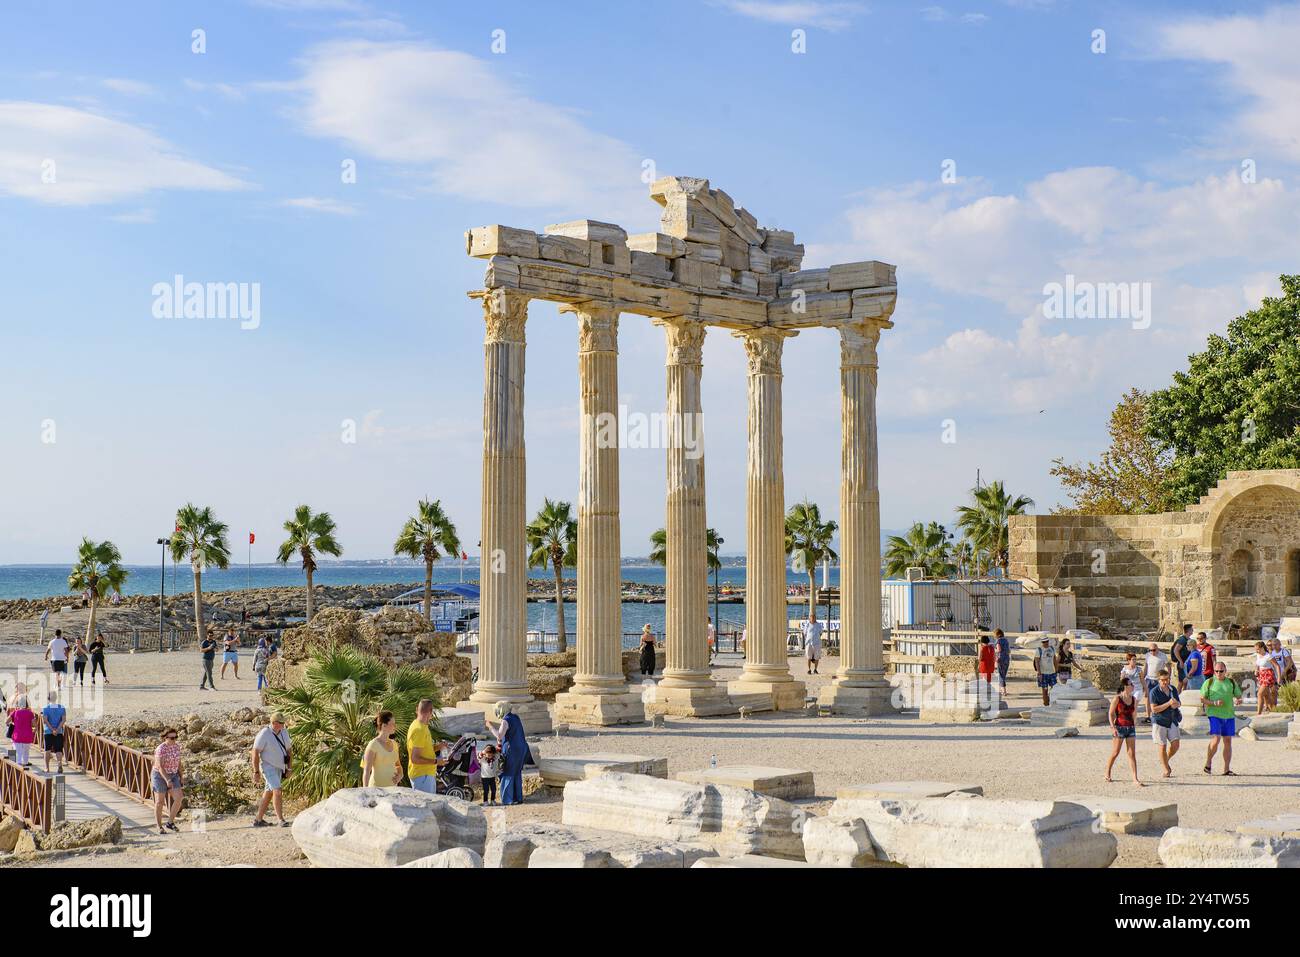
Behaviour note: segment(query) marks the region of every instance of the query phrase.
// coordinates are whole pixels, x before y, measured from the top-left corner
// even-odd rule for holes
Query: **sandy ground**
[[[1050,729],[1030,729],[1024,721],[967,725],[924,725],[913,715],[860,719],[761,714],[745,719],[668,719],[665,728],[573,729],[568,736],[535,739],[542,755],[620,752],[669,757],[669,773],[707,767],[714,755],[719,765],[742,764],[811,769],[815,774],[817,798],[805,802],[813,813],[826,807],[840,785],[889,780],[924,779],[980,784],[991,798],[1052,799],[1071,794],[1101,794],[1177,802],[1183,825],[1227,829],[1247,820],[1300,810],[1300,754],[1278,738],[1235,742],[1234,779],[1202,774],[1205,739],[1187,739],[1170,780],[1160,780],[1154,742],[1140,729],[1138,740],[1139,773],[1149,786],[1138,790],[1130,781],[1123,755],[1115,770],[1115,784],[1102,781],[1112,738],[1108,728],[1084,729],[1078,737],[1057,739]],[[213,714],[260,703],[249,669],[238,682],[229,673],[216,692],[198,692],[200,665],[194,651],[164,654],[109,655],[110,685],[94,706],[113,716]],[[166,837],[132,830],[119,851],[41,862],[47,866],[199,866],[302,863],[287,829],[250,829],[247,815],[208,821],[206,832],[187,831]],[[489,808],[490,825],[494,831],[520,820],[559,820],[561,806],[557,795],[535,795],[522,808]],[[1119,866],[1156,865],[1157,836],[1120,836]],[[0,647],[0,670],[8,682],[23,664],[43,675],[40,649],[28,647]],[[1040,702],[1030,678],[1012,676],[1009,698],[1011,706],[1028,708]],[[825,659],[824,676],[805,676],[801,659],[791,659],[791,671],[815,693],[839,661]],[[732,658],[715,663],[715,678],[723,681],[738,676],[740,661]]]

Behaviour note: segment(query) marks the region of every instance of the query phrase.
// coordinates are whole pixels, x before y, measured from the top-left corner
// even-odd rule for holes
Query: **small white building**
[[[882,579],[882,623],[885,628],[916,627],[968,630],[976,626],[983,630],[1000,628],[1009,634],[1035,630],[1059,631],[1075,627],[1074,596],[1067,590],[1037,588],[1017,579],[991,578],[969,579],[916,579]]]

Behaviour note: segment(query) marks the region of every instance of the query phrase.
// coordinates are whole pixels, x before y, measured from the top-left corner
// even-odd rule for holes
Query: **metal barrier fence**
[[[8,813],[19,818],[31,828],[48,833],[54,822],[54,801],[55,777],[41,775],[19,765],[7,758],[0,758],[0,801]]]
[[[185,629],[166,628],[160,637],[158,629],[145,628],[110,630],[97,630],[97,634],[102,635],[108,650],[119,652],[166,652],[197,649],[199,643],[193,627]],[[240,638],[240,650],[251,650],[259,637],[279,639],[282,633],[282,629],[256,629],[242,627],[234,629]],[[225,630],[218,626],[209,626],[208,635],[218,642],[218,651],[221,650]]]

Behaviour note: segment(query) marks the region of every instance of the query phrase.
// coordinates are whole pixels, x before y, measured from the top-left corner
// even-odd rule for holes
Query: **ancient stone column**
[[[884,677],[880,569],[880,536],[876,410],[877,366],[876,347],[883,323],[862,320],[841,326],[842,447],[840,510],[840,666],[832,684],[822,689],[818,702],[838,713],[872,714],[888,712],[891,689]]]
[[[707,593],[706,508],[701,396],[702,348],[706,327],[696,321],[676,318],[657,321],[665,329],[667,344],[667,467],[665,629],[665,669],[656,694],[655,708],[672,714],[696,715],[725,713],[731,709],[724,690],[716,687],[711,677],[707,639],[708,597]]]
[[[576,676],[570,690],[557,696],[555,720],[603,725],[644,721],[641,695],[629,693],[622,665],[621,577],[619,490],[619,448],[617,362],[618,310],[610,303],[590,302],[561,310],[575,313],[579,322],[580,462],[578,506]]]
[[[486,326],[485,349],[478,682],[469,700],[460,705],[490,712],[498,700],[514,701],[529,731],[549,728],[549,713],[543,702],[536,702],[528,692],[526,669],[526,588],[524,400],[526,297],[501,288],[481,292]]]
[[[795,333],[773,328],[763,328],[734,333],[743,340],[748,359],[748,448],[747,471],[746,660],[740,678],[728,686],[731,693],[770,693],[775,710],[792,710],[803,708],[807,686],[791,678],[786,645],[788,618],[786,598],[781,359],[784,340]]]

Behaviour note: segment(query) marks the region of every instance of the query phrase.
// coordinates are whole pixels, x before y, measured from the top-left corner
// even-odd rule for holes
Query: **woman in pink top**
[[[30,747],[35,740],[35,729],[36,717],[34,712],[30,710],[27,695],[21,695],[15,699],[15,706],[9,713],[9,720],[14,724],[11,739],[15,746],[16,762],[22,767],[28,767]]]
[[[177,742],[178,732],[173,728],[167,728],[163,733],[161,742],[155,750],[151,774],[151,784],[155,800],[155,815],[159,833],[165,835],[167,830],[178,831],[175,821],[176,814],[181,808],[183,796],[181,772],[181,749]],[[168,824],[164,827],[162,817],[164,803],[168,809]]]

